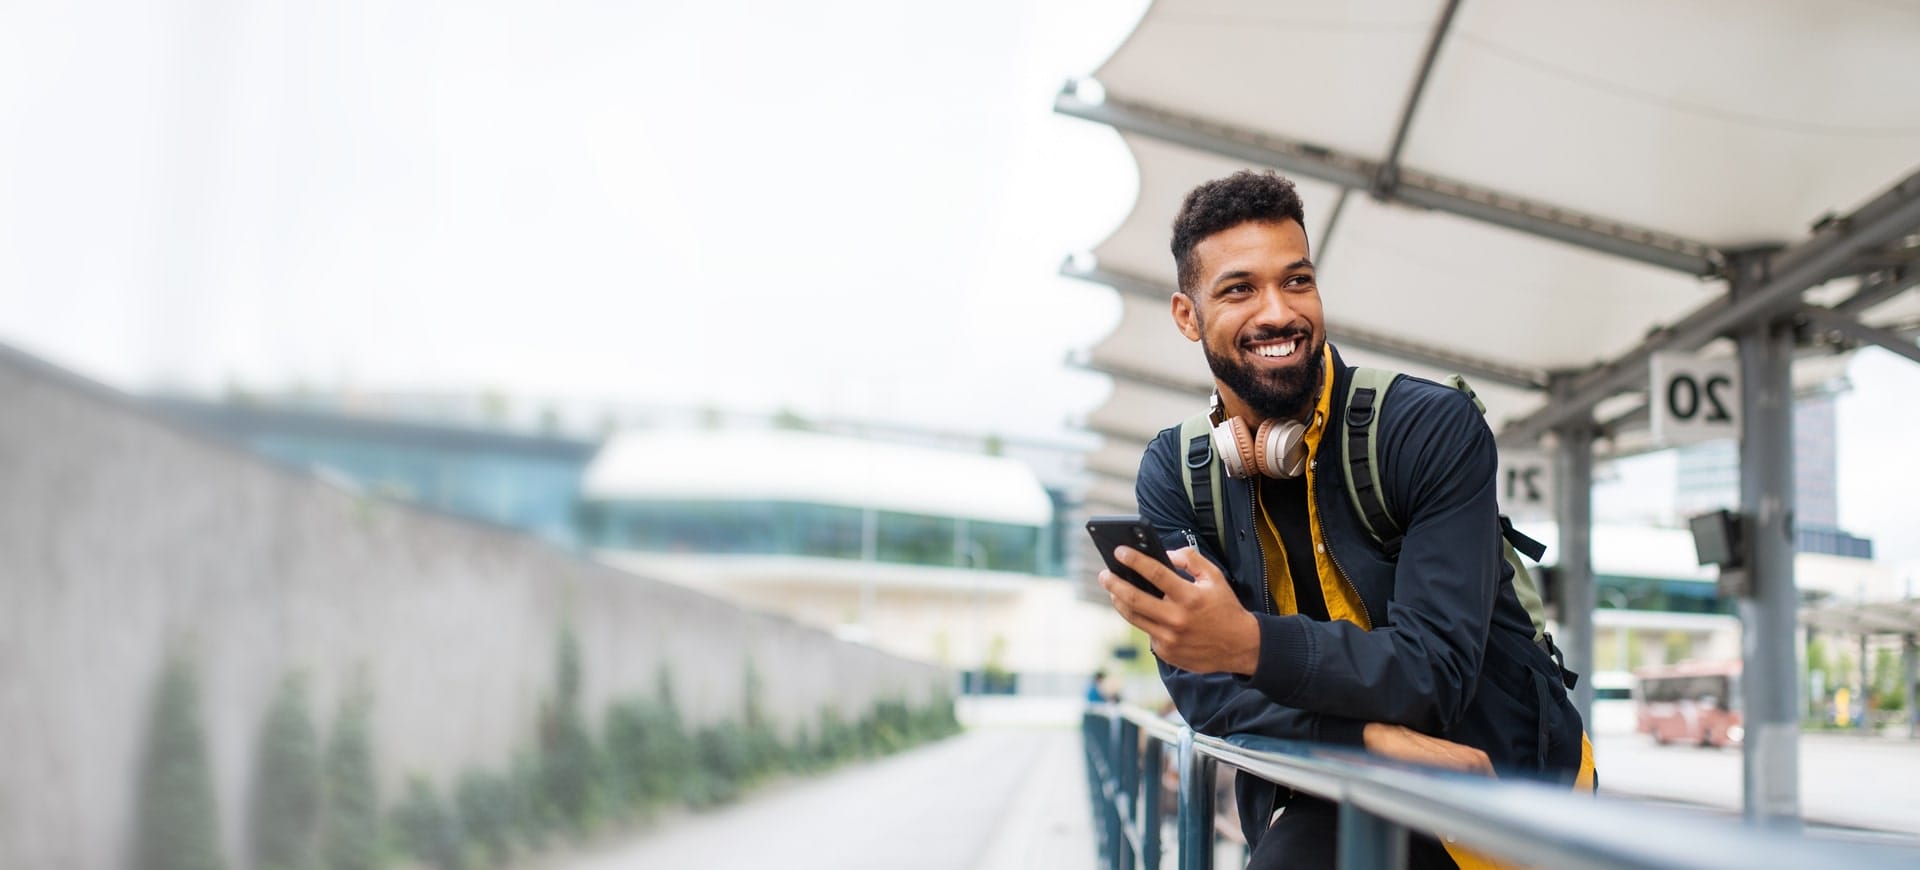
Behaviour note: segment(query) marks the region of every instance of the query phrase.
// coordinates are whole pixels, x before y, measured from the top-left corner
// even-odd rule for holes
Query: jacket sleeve
[[[1177,709],[1193,730],[1218,737],[1242,732],[1281,739],[1304,740],[1361,746],[1364,722],[1339,716],[1324,715],[1278,703],[1240,677],[1226,673],[1199,674],[1158,661],[1160,675]],[[1197,541],[1197,522],[1178,475],[1186,471],[1177,428],[1162,432],[1144,453],[1136,482],[1136,500],[1142,517],[1154,527],[1169,550],[1196,545],[1202,554],[1224,569],[1226,562],[1205,543]],[[1243,605],[1260,599],[1259,593],[1229,576]]]
[[[1443,733],[1463,716],[1475,687],[1501,577],[1495,478],[1497,461],[1492,433],[1469,399],[1451,389],[1404,390],[1381,423],[1379,455],[1390,509],[1406,523],[1387,614],[1375,614],[1372,632],[1350,622],[1319,622],[1296,616],[1261,616],[1261,659],[1251,682],[1274,701],[1323,713],[1399,723],[1430,733]]]

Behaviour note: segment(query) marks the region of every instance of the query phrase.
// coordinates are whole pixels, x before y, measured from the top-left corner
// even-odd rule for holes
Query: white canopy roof
[[[610,440],[590,465],[583,484],[583,498],[591,500],[695,500],[786,501],[899,511],[919,514],[1040,526],[1050,523],[1053,503],[1029,467],[1017,460],[795,431],[640,431],[621,433]]]
[[[1377,3],[1198,0],[1155,3],[1091,84],[1070,83],[1056,108],[1116,127],[1139,164],[1141,190],[1133,212],[1106,242],[1062,271],[1115,286],[1126,300],[1122,322],[1084,361],[1116,377],[1114,396],[1086,422],[1121,449],[1094,453],[1092,467],[1116,485],[1134,473],[1122,455],[1200,407],[1209,379],[1201,353],[1172,330],[1165,301],[1175,284],[1168,229],[1182,196],[1197,183],[1249,167],[1276,167],[1297,182],[1305,204],[1331,337],[1350,361],[1432,376],[1465,373],[1488,406],[1491,422],[1511,440],[1531,441],[1547,430],[1548,380],[1573,388],[1615,439],[1609,449],[1635,449],[1646,352],[1698,349],[1756,310],[1788,313],[1805,304],[1840,305],[1805,313],[1804,345],[1900,339],[1911,352],[1920,321],[1913,262],[1920,243],[1920,66],[1920,8],[1856,2],[1533,4],[1512,0]],[[1723,278],[1747,262],[1760,298],[1735,307]]]

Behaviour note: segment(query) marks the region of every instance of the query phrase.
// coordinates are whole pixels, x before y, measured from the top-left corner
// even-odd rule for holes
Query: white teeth
[[[1260,356],[1273,358],[1292,356],[1298,344],[1297,340],[1277,345],[1263,345],[1255,350]]]

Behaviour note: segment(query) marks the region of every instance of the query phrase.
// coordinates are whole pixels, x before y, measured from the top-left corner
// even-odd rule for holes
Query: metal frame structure
[[[1494,384],[1527,390],[1545,390],[1549,382],[1548,373],[1521,365],[1453,351],[1347,324],[1334,324],[1327,328],[1340,334],[1340,344],[1462,374],[1477,383]],[[1083,264],[1080,257],[1068,257],[1058,271],[1064,276],[1107,286],[1128,295],[1164,304],[1177,289],[1162,286],[1151,280],[1094,265]],[[1198,391],[1203,396],[1212,389],[1208,383]]]
[[[1701,277],[1721,275],[1725,258],[1710,245],[1648,228],[1640,227],[1405,167],[1393,170],[1394,185],[1387,191],[1372,191],[1384,163],[1330,147],[1239,128],[1108,95],[1098,103],[1080,97],[1078,82],[1068,81],[1055,100],[1055,112],[1254,165],[1264,166],[1348,188],[1370,190],[1385,201],[1439,211]]]
[[[1463,355],[1406,338],[1338,326],[1342,342],[1392,357],[1461,372],[1475,380],[1549,392],[1547,404],[1499,429],[1502,445],[1531,445],[1553,435],[1561,481],[1562,646],[1574,671],[1591,673],[1593,591],[1590,547],[1592,466],[1595,437],[1644,424],[1645,407],[1596,422],[1595,407],[1614,396],[1646,389],[1651,357],[1662,351],[1694,351],[1716,339],[1734,338],[1742,363],[1741,511],[1753,519],[1753,596],[1740,603],[1749,697],[1744,752],[1746,813],[1752,821],[1792,825],[1798,820],[1796,667],[1792,657],[1796,593],[1790,520],[1792,468],[1790,367],[1795,333],[1816,330],[1883,347],[1920,363],[1912,329],[1868,326],[1859,315],[1920,283],[1920,172],[1909,175],[1849,214],[1824,217],[1798,243],[1729,249],[1404,167],[1400,160],[1436,60],[1448,36],[1459,3],[1448,0],[1435,23],[1383,160],[1183,113],[1109,93],[1099,100],[1084,98],[1078,81],[1068,81],[1054,102],[1056,112],[1189,149],[1336,185],[1341,189],[1323,237],[1331,237],[1350,192],[1362,189],[1380,201],[1432,210],[1664,269],[1727,282],[1723,295],[1649,334],[1643,342],[1610,361],[1587,369],[1546,372]],[[1061,274],[1114,287],[1124,293],[1165,299],[1170,290],[1148,280],[1068,261]],[[1836,278],[1864,276],[1854,296],[1828,308],[1803,304],[1803,293]],[[1590,711],[1591,687],[1582,685],[1574,699],[1584,718]],[[1115,375],[1164,387],[1164,378],[1147,380],[1127,371]]]
[[[1089,706],[1082,727],[1100,863],[1109,870],[1162,867],[1164,856],[1162,773],[1169,748],[1177,761],[1176,864],[1182,870],[1210,870],[1214,865],[1215,833],[1214,790],[1219,765],[1339,804],[1336,865],[1343,870],[1376,870],[1405,867],[1410,832],[1444,832],[1449,840],[1515,865],[1566,868],[1740,868],[1764,866],[1909,866],[1920,859],[1920,849],[1813,840],[1795,831],[1756,831],[1729,821],[1673,813],[1666,809],[1579,795],[1564,786],[1473,777],[1384,762],[1360,752],[1260,738],[1238,738],[1231,742],[1200,734],[1134,707]]]

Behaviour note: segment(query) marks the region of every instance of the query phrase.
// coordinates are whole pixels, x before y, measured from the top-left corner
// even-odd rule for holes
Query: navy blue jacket
[[[1185,449],[1178,425],[1159,432],[1142,457],[1136,488],[1139,511],[1172,549],[1199,539],[1201,551],[1224,571],[1243,605],[1256,614],[1260,629],[1260,665],[1250,678],[1223,673],[1195,674],[1160,663],[1161,675],[1177,708],[1194,730],[1217,736],[1239,733],[1358,746],[1367,721],[1393,723],[1484,750],[1501,777],[1520,776],[1572,783],[1580,763],[1581,726],[1551,657],[1532,641],[1533,626],[1511,587],[1512,568],[1504,561],[1496,501],[1496,453],[1493,435],[1471,399],[1453,388],[1405,375],[1396,380],[1381,404],[1377,451],[1387,509],[1405,531],[1398,558],[1389,557],[1364,528],[1344,484],[1344,406],[1351,373],[1335,351],[1329,423],[1315,453],[1313,493],[1322,536],[1336,566],[1357,592],[1374,627],[1268,612],[1261,545],[1255,530],[1251,481],[1224,478],[1215,502],[1229,539],[1210,547],[1185,493]],[[1242,820],[1254,840],[1279,798],[1275,790],[1241,777]]]

